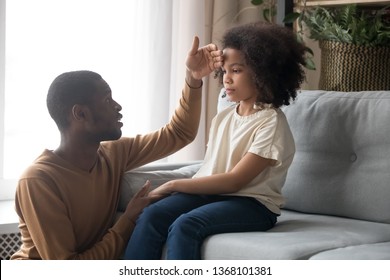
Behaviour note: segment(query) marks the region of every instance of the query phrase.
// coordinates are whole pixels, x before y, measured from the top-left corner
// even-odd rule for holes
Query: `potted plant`
[[[373,90],[390,90],[390,6],[379,9],[370,9],[353,4],[331,7],[323,7],[319,6],[311,7],[306,7],[306,0],[303,0],[301,9],[285,16],[284,23],[296,23],[296,31],[298,40],[302,40],[306,36],[319,42],[321,53],[321,68],[319,89],[327,90],[350,91]],[[274,1],[268,2],[261,0],[252,0],[251,3],[256,6],[262,5],[264,19],[272,22],[277,11]],[[307,64],[312,70],[315,66],[311,59],[312,51],[308,48]]]
[[[321,71],[319,88],[326,90],[351,91],[374,90],[390,90],[390,10],[386,7],[378,10],[359,7],[355,4],[351,4],[338,7],[316,7],[309,9],[304,9],[299,15],[298,20],[305,25],[309,33],[308,37],[319,42],[321,53]]]

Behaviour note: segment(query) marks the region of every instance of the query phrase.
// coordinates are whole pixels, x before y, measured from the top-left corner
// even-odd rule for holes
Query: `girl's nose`
[[[224,83],[229,84],[233,83],[232,82],[231,78],[229,76],[225,75],[224,79]]]

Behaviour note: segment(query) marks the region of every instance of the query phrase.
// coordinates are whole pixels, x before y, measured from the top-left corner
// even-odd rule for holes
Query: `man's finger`
[[[191,49],[189,52],[189,55],[192,56],[196,54],[198,50],[199,46],[199,40],[198,36],[194,36],[194,37]]]
[[[136,193],[134,197],[142,197],[147,195],[151,186],[151,184],[149,180],[146,181],[146,182],[140,190]]]
[[[209,43],[206,47],[206,50],[210,52],[214,52],[219,50],[218,49],[217,45],[216,45],[212,43],[210,45]],[[221,52],[222,54],[222,51]]]
[[[218,50],[216,51],[214,51],[210,53],[212,58],[213,58],[213,61],[216,62],[220,62],[224,61],[224,57],[222,51]]]

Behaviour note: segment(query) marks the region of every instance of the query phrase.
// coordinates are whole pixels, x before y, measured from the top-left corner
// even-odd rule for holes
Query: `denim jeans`
[[[137,259],[141,260],[154,259],[161,259],[163,246],[166,244],[167,250],[167,259],[201,259],[200,251],[202,243],[207,236],[220,233],[254,231],[265,231],[273,227],[276,223],[277,215],[269,210],[263,205],[253,198],[234,196],[210,195],[193,195],[180,193],[176,193],[146,207],[138,219],[133,233],[127,246],[124,257],[126,259]]]

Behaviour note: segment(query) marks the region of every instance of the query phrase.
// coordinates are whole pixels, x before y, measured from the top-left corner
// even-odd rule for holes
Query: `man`
[[[148,183],[133,197],[122,216],[114,222],[115,214],[119,199],[119,186],[122,175],[126,171],[164,157],[180,149],[192,141],[196,135],[200,118],[202,78],[222,66],[223,54],[213,43],[199,49],[199,40],[196,36],[186,60],[186,80],[179,106],[168,124],[159,130],[145,135],[132,138],[121,137],[121,106],[112,99],[110,87],[99,74],[89,71],[78,71],[63,73],[54,80],[49,89],[47,97],[47,104],[50,115],[56,123],[61,135],[61,143],[55,151],[45,150],[24,173],[19,180],[16,193],[16,210],[20,218],[19,226],[23,243],[20,250],[13,255],[10,259],[116,259],[120,257],[134,228],[136,218],[145,206],[158,197],[148,196]]]

